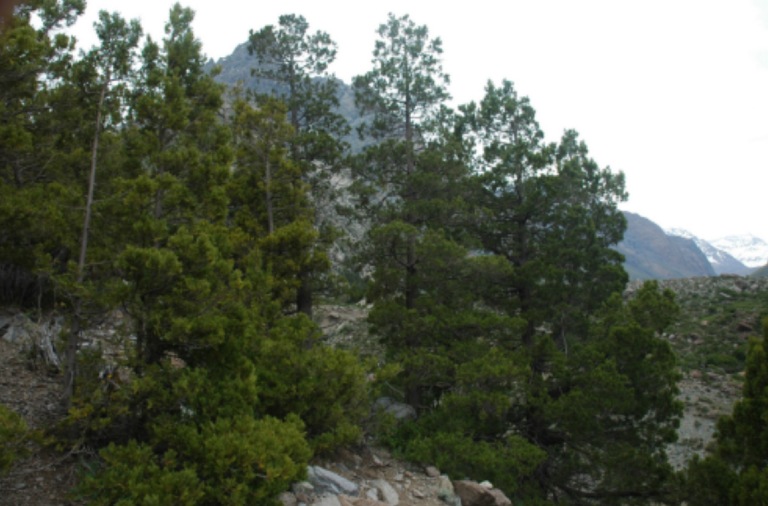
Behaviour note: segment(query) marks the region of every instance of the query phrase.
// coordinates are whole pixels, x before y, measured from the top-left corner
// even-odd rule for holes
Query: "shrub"
[[[154,436],[155,446],[131,441],[124,445],[110,445],[100,452],[103,466],[96,472],[84,478],[76,493],[80,498],[89,500],[94,505],[132,504],[153,505],[175,504],[180,505],[212,504],[221,505],[262,504],[272,502],[277,494],[284,490],[293,482],[303,477],[311,451],[304,439],[301,422],[295,416],[286,422],[271,418],[256,419],[246,416],[224,418],[201,425],[170,423],[157,427]]]
[[[743,362],[739,360],[736,356],[729,354],[716,352],[708,354],[705,358],[705,362],[707,366],[712,367],[712,366],[720,368],[725,372],[732,373],[740,371],[743,367]]]
[[[406,453],[409,458],[422,462],[431,462],[449,475],[459,477],[467,476],[472,478],[489,480],[510,495],[528,495],[521,492],[536,469],[544,460],[546,456],[544,451],[517,435],[510,435],[503,439],[492,441],[479,441],[458,432],[449,433],[445,432],[415,440],[410,444]]]
[[[29,439],[29,431],[27,426],[21,416],[0,404],[0,475],[8,471],[16,460],[25,456],[27,452],[26,445]]]
[[[202,485],[194,470],[179,463],[175,451],[169,450],[160,456],[148,445],[131,441],[124,445],[111,444],[99,453],[103,460],[101,469],[94,474],[85,477],[75,491],[76,496],[89,501],[92,506],[127,505],[135,504],[150,505],[175,504],[179,506],[196,505],[204,495]]]
[[[264,340],[255,359],[260,386],[259,399],[259,409],[263,414],[284,418],[292,414],[299,416],[305,425],[309,441],[316,452],[328,451],[340,445],[356,442],[361,434],[359,426],[368,409],[368,399],[365,372],[360,362],[349,352],[326,347],[314,342],[316,337],[295,326],[302,326],[301,319],[285,321],[288,326],[273,329],[271,338]]]

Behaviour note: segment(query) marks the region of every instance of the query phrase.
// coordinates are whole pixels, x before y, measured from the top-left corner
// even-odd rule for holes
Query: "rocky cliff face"
[[[693,240],[681,237],[667,235],[662,228],[653,222],[639,215],[628,212],[624,212],[627,223],[627,229],[623,241],[617,246],[617,250],[625,256],[625,268],[629,274],[631,279],[670,279],[706,276],[713,276],[717,274],[706,257]]]

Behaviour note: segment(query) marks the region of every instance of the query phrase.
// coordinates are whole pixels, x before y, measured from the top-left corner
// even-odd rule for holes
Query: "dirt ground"
[[[61,380],[59,376],[49,374],[44,367],[33,367],[33,362],[23,348],[19,345],[0,339],[0,403],[21,415],[30,428],[39,429],[52,425],[65,414],[61,401]],[[76,504],[65,499],[77,476],[76,458],[34,444],[29,444],[31,454],[26,458],[17,462],[6,476],[0,476],[0,505],[17,506],[60,506]]]

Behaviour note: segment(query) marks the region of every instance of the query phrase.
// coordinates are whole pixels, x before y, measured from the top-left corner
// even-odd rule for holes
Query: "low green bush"
[[[12,466],[14,462],[27,454],[27,450],[26,445],[29,440],[29,430],[22,417],[5,406],[0,404],[0,474],[6,473]]]

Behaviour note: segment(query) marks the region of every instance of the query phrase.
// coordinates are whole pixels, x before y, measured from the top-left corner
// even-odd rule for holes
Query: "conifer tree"
[[[503,329],[499,319],[470,302],[477,292],[470,288],[471,279],[486,275],[484,269],[499,266],[468,255],[466,227],[468,223],[470,190],[466,144],[454,134],[455,116],[446,106],[448,77],[443,71],[441,61],[442,45],[439,38],[431,38],[426,27],[416,25],[408,16],[398,17],[390,14],[387,22],[379,27],[372,60],[373,70],[354,79],[356,102],[368,119],[359,130],[372,141],[357,159],[355,165],[358,199],[371,225],[367,247],[361,255],[374,268],[368,298],[375,304],[369,319],[375,333],[382,337],[391,359],[400,363],[402,370],[399,379],[406,400],[421,410],[438,401],[442,392],[454,383],[454,368],[450,356],[467,353],[466,346],[487,328]]]
[[[135,50],[138,45],[141,34],[141,28],[137,20],[128,23],[116,13],[110,14],[102,10],[99,15],[99,21],[95,26],[100,42],[100,46],[91,50],[76,66],[73,78],[80,81],[77,86],[86,96],[95,94],[96,100],[92,108],[87,108],[94,111],[92,136],[90,150],[90,165],[80,238],[78,259],[74,275],[74,292],[81,291],[86,277],[86,264],[91,228],[100,151],[100,144],[105,126],[105,118],[110,118],[113,130],[121,126],[122,88],[133,69]],[[85,318],[83,311],[83,296],[75,294],[71,303],[71,327],[68,333],[65,355],[65,398],[70,399],[73,393],[76,370],[76,360],[80,337]],[[83,102],[87,103],[91,97],[87,97]]]
[[[387,204],[391,203],[390,209],[381,213],[385,222],[399,220],[408,226],[419,225],[419,218],[411,207],[412,203],[420,198],[414,187],[418,174],[417,157],[426,147],[431,131],[431,121],[435,119],[445,101],[450,98],[446,88],[450,78],[443,72],[441,60],[442,43],[439,38],[430,39],[427,26],[417,26],[407,15],[398,18],[390,14],[386,23],[379,26],[372,61],[373,69],[363,75],[354,78],[356,103],[363,113],[371,114],[371,120],[361,126],[361,133],[370,136],[380,144],[367,149],[361,179],[374,187],[374,191],[385,193],[380,199]],[[408,310],[415,306],[418,289],[414,280],[418,262],[416,255],[416,236],[406,236],[404,251],[394,259],[405,269],[404,305]]]
[[[78,489],[81,496],[102,504],[175,500],[189,504],[250,504],[269,502],[292,482],[302,477],[312,452],[327,450],[359,438],[358,420],[364,408],[365,393],[362,369],[350,354],[320,346],[318,330],[305,315],[286,315],[280,287],[295,285],[296,270],[278,264],[279,254],[269,251],[268,241],[291,227],[303,231],[308,227],[280,209],[282,199],[303,199],[302,188],[287,184],[283,176],[294,168],[282,156],[281,136],[291,133],[280,105],[271,109],[238,111],[234,132],[251,134],[250,143],[236,145],[246,151],[236,158],[230,130],[221,118],[222,90],[203,69],[200,44],[191,30],[192,11],[174,5],[162,44],[146,41],[129,120],[124,131],[126,157],[110,212],[122,239],[112,261],[116,283],[110,295],[125,312],[131,337],[125,339],[125,365],[129,369],[127,381],[112,388],[84,383],[80,386],[68,422],[93,445],[101,447],[102,467]],[[263,171],[274,170],[265,189]],[[241,167],[252,155],[260,162]],[[269,214],[264,201],[274,204]],[[252,180],[261,182],[245,189]]]
[[[664,449],[673,440],[681,406],[675,401],[677,377],[673,352],[659,337],[676,309],[670,294],[651,284],[643,288],[632,302],[625,304],[619,294],[627,280],[618,255],[609,248],[620,240],[625,224],[615,205],[624,197],[623,178],[597,166],[574,132],[566,132],[560,145],[545,143],[528,100],[518,98],[510,82],[498,87],[490,83],[483,102],[463,107],[452,128],[440,130],[440,156],[427,140],[415,159],[411,199],[391,190],[371,236],[377,253],[371,291],[375,304],[370,317],[376,331],[385,336],[391,356],[400,358],[406,399],[421,408],[422,418],[399,429],[393,439],[409,457],[425,462],[436,462],[455,473],[492,479],[518,501],[551,501],[558,504],[639,503],[667,495],[671,472]],[[463,194],[439,191],[430,202],[430,191],[440,188],[438,173],[424,171],[430,159],[443,168],[457,161],[466,175],[471,162],[465,150],[482,149],[474,164],[475,176],[455,179],[478,208],[456,207],[450,197]],[[417,260],[410,278],[418,288],[413,307],[405,303],[408,284],[403,272],[411,250]],[[407,147],[389,150],[395,142],[371,148],[390,156],[392,167],[406,167]],[[449,216],[473,217],[454,228],[432,211],[442,207]],[[378,185],[383,191],[402,188],[406,177]],[[471,255],[458,238],[476,247]]]
[[[218,112],[222,104],[222,88],[203,69],[204,60],[200,43],[191,31],[192,11],[176,4],[171,11],[162,48],[149,38],[145,44],[129,127],[126,131],[127,176],[120,189],[123,200],[115,210],[123,228],[124,252],[117,257],[127,281],[141,286],[145,281],[153,283],[173,275],[174,252],[168,251],[177,233],[200,233],[208,227],[223,227],[227,212],[226,185],[232,153],[227,129],[219,120]],[[139,303],[133,315],[137,320],[137,344],[141,362],[150,365],[158,362],[171,345],[162,338],[169,323],[151,315],[160,299],[172,289],[173,283],[158,291],[152,289],[142,295],[141,290],[123,302],[130,308]],[[164,264],[168,272],[156,272],[156,279],[146,279],[147,273]]]
[[[483,188],[481,204],[485,209],[480,228],[484,249],[505,257],[515,269],[514,281],[509,288],[511,296],[528,322],[523,338],[529,345],[536,328],[544,324],[551,326],[566,347],[570,329],[578,331],[580,315],[591,314],[612,292],[622,289],[627,279],[621,265],[622,259],[611,247],[620,241],[625,227],[624,220],[616,205],[625,198],[623,175],[601,169],[589,158],[586,146],[573,131],[567,131],[559,145],[544,143],[544,136],[535,119],[535,113],[527,98],[518,96],[511,82],[505,80],[500,87],[489,82],[484,99],[478,105],[472,104],[464,108],[464,120],[470,122],[472,135],[483,148],[477,160],[479,181]]]
[[[248,49],[259,65],[252,70],[253,75],[272,84],[272,91],[268,94],[256,94],[257,103],[269,104],[270,99],[278,98],[286,102],[288,122],[293,129],[293,134],[287,140],[289,158],[299,171],[298,175],[303,183],[307,184],[313,210],[311,222],[319,231],[311,255],[319,257],[324,255],[333,232],[329,217],[333,212],[323,208],[334,206],[335,193],[331,180],[333,174],[339,171],[346,145],[342,138],[348,134],[349,127],[345,119],[334,110],[338,107],[338,82],[327,70],[336,58],[336,45],[326,32],[309,33],[309,24],[302,15],[281,15],[277,27],[269,24],[256,32],[250,32]],[[296,310],[311,316],[317,275],[321,273],[318,264],[301,268],[300,283],[296,291]]]

